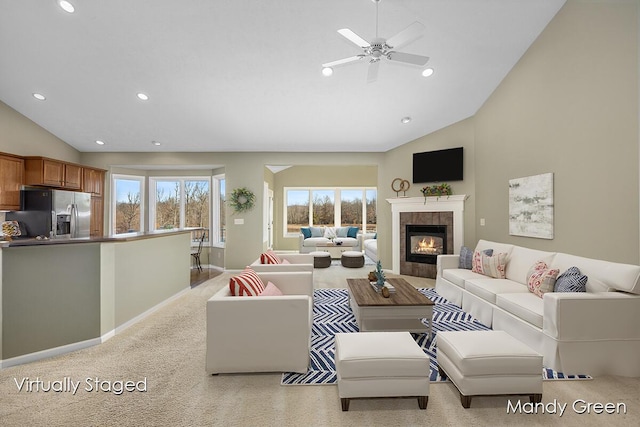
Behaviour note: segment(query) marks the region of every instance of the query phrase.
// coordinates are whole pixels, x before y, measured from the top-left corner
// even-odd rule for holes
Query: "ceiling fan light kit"
[[[402,52],[395,50],[412,42],[422,36],[424,29],[424,25],[416,21],[411,24],[403,30],[388,39],[378,37],[378,6],[379,0],[372,0],[376,5],[376,37],[369,42],[364,39],[348,28],[339,29],[338,33],[345,38],[362,49],[363,53],[358,55],[322,64],[323,70],[323,75],[328,76],[332,75],[333,67],[358,61],[367,58],[369,63],[369,68],[367,76],[367,81],[372,82],[376,80],[380,61],[384,58],[388,60],[420,66],[424,66],[428,61],[430,57]],[[325,69],[331,69],[331,72],[325,73]]]

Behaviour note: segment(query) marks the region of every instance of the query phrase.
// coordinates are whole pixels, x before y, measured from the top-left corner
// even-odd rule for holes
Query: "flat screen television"
[[[456,148],[417,153],[413,153],[413,183],[429,183],[453,181],[459,181],[463,180],[463,146]]]

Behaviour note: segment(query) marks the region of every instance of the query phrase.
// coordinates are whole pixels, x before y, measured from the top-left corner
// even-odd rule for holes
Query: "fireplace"
[[[441,254],[447,254],[447,229],[446,225],[406,224],[405,239],[406,248],[405,253],[406,261],[420,263],[436,265],[437,256]]]

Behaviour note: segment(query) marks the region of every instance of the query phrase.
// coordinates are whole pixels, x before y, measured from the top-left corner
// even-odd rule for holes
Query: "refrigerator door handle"
[[[57,234],[57,218],[56,213],[53,209],[51,212],[51,230],[49,230],[49,237],[51,238],[55,238]]]
[[[70,227],[70,233],[72,238],[77,237],[76,234],[76,227],[78,218],[77,217],[77,208],[75,204],[71,204]]]

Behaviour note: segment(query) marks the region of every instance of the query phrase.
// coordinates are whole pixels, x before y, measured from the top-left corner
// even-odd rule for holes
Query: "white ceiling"
[[[332,77],[323,77],[320,64],[362,53],[336,32],[346,26],[368,41],[375,37],[376,5],[370,0],[275,0],[267,1],[245,0],[71,0],[77,11],[71,15],[61,10],[55,0],[0,0],[0,100],[82,152],[118,151],[127,152],[185,151],[206,152],[224,151],[365,152],[386,151],[473,115],[550,21],[566,0],[382,0],[379,5],[379,37],[389,38],[416,20],[426,25],[425,36],[399,50],[429,56],[434,76],[421,77],[422,68],[388,61],[381,63],[377,82],[366,83],[367,63],[361,61],[336,68]],[[35,91],[46,95],[47,101],[37,101],[31,96]],[[135,98],[139,91],[151,97],[146,103]],[[404,115],[413,117],[409,125],[399,122]]]

